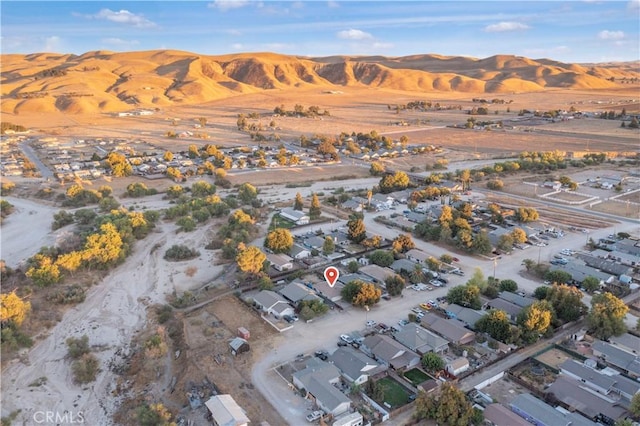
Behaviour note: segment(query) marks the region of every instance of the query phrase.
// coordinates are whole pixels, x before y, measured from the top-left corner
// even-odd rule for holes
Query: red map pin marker
[[[327,267],[324,272],[324,275],[325,279],[330,287],[333,287],[339,276],[339,271],[337,268],[333,267]]]

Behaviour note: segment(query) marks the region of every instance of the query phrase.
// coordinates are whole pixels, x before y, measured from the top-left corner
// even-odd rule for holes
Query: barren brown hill
[[[2,112],[12,114],[59,111],[70,113],[106,112],[127,110],[136,107],[155,107],[194,104],[250,93],[276,89],[317,88],[324,90],[338,90],[342,87],[368,87],[393,90],[429,92],[503,93],[540,91],[547,88],[590,89],[616,88],[620,79],[639,78],[640,74],[630,64],[568,64],[547,59],[536,60],[512,55],[498,55],[483,59],[434,55],[415,55],[403,57],[361,56],[336,56],[320,58],[297,57],[270,53],[251,53],[217,56],[209,56],[180,51],[163,50],[119,53],[104,51],[88,52],[82,55],[43,53],[24,55],[1,55]]]

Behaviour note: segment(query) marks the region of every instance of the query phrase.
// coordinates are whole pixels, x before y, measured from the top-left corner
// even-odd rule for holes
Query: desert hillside
[[[368,87],[393,90],[425,92],[507,93],[540,91],[546,88],[605,89],[618,87],[624,79],[638,79],[640,74],[627,64],[568,64],[546,59],[535,60],[511,55],[498,55],[483,59],[429,55],[415,55],[404,57],[357,57],[339,56],[311,58],[262,53],[209,56],[179,51],[162,50],[118,53],[103,51],[90,52],[80,55],[43,53],[24,55],[1,55],[2,112],[12,114],[61,111],[67,113],[80,113],[122,111],[137,107],[158,107],[201,103],[237,95],[275,89],[316,88],[323,90],[339,90],[345,87]]]

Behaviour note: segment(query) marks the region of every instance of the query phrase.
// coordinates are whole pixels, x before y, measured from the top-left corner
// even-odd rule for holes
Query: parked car
[[[441,277],[439,277],[435,279],[444,284],[447,284],[449,282],[448,279],[445,278],[440,276]]]
[[[398,325],[402,327],[408,324],[410,322],[404,319],[403,319],[398,322]]]
[[[369,327],[374,327],[376,325],[376,321],[372,320],[368,320],[367,322],[366,320],[366,326]]]
[[[343,347],[348,345],[347,343],[341,340],[340,339],[337,343],[337,344],[339,347]]]
[[[314,411],[306,416],[306,420],[309,422],[314,422],[319,419],[324,415],[324,412],[320,410],[316,410],[318,411]]]
[[[321,350],[319,350],[315,352],[314,355],[322,360],[327,360],[328,358],[329,353],[327,351]]]
[[[451,273],[456,275],[463,276],[464,276],[464,272],[462,270],[458,269],[455,269],[451,271]]]
[[[340,339],[344,342],[348,344],[351,344],[353,341],[353,339],[349,336],[345,334],[341,334],[343,335],[340,335]]]
[[[426,303],[422,303],[418,306],[421,306],[419,307],[425,310],[430,310],[431,308],[432,307],[428,304]]]
[[[287,323],[291,323],[295,322],[295,319],[290,315],[284,315],[283,318]]]

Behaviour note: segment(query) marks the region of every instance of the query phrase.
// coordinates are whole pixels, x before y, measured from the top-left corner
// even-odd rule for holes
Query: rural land
[[[640,421],[640,83],[639,63],[575,64],[503,54],[481,59],[438,55],[300,57],[266,53],[211,56],[172,50],[113,53],[2,55],[0,169],[2,425],[65,424],[116,425],[424,425],[633,425]]]

